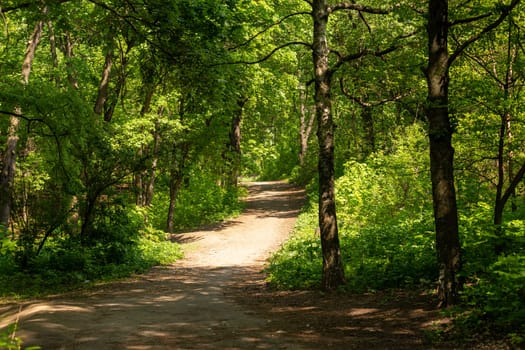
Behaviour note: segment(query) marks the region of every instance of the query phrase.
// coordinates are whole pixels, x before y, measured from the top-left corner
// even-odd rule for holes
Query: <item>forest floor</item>
[[[9,305],[0,305],[0,330],[9,323],[18,320],[18,336],[24,341],[23,346],[39,345],[43,349],[100,349],[258,349],[455,349],[450,345],[433,346],[427,342],[433,328],[449,321],[436,311],[433,297],[417,292],[386,292],[356,295],[326,294],[316,291],[275,291],[268,287],[262,270],[268,256],[289,236],[304,200],[304,192],[282,182],[249,183],[250,192],[245,212],[237,218],[196,231],[176,235],[175,239],[185,247],[185,258],[170,266],[153,268],[149,273],[113,283],[100,284],[82,291]]]

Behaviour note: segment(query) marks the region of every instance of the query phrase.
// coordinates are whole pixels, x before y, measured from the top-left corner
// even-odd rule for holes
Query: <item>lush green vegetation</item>
[[[366,161],[350,161],[344,165],[343,174],[337,179],[338,216],[341,226],[341,250],[344,257],[347,282],[339,291],[355,293],[366,292],[395,288],[418,289],[432,293],[438,273],[435,261],[435,246],[429,184],[425,174],[428,170],[428,156],[423,128],[417,123],[404,129],[399,138],[393,141],[389,153],[379,152],[370,155]],[[510,219],[501,228],[502,232],[496,236],[491,219],[492,192],[490,187],[472,189],[473,179],[463,172],[458,181],[467,187],[461,201],[461,241],[465,252],[461,277],[465,283],[461,296],[463,304],[449,312],[456,317],[456,331],[460,332],[460,338],[471,339],[474,334],[489,332],[499,335],[506,334],[511,342],[518,344],[523,342],[525,314],[525,241],[524,208],[507,213]],[[271,259],[268,269],[270,282],[277,287],[291,289],[320,288],[322,257],[317,225],[316,190],[314,181],[309,189],[310,197],[309,205],[299,218],[293,236]],[[497,255],[495,246],[505,244],[505,255]]]
[[[81,286],[90,281],[116,278],[178,259],[181,249],[168,239],[178,231],[228,217],[240,212],[238,179],[243,176],[265,179],[289,178],[309,188],[310,203],[301,216],[295,237],[271,259],[270,280],[283,288],[320,288],[356,292],[393,288],[433,289],[437,280],[441,306],[459,305],[454,314],[464,332],[489,330],[495,334],[506,334],[513,343],[523,342],[525,329],[525,166],[523,94],[525,64],[523,4],[518,0],[458,3],[439,0],[339,2],[335,1],[161,0],[77,0],[32,2],[9,0],[1,4],[0,63],[0,293],[5,296],[27,296]]]
[[[183,255],[179,245],[171,241],[165,231],[156,229],[156,225],[162,226],[166,219],[165,215],[156,214],[155,210],[162,207],[162,202],[151,208],[130,207],[120,202],[120,206],[114,205],[105,212],[102,220],[94,225],[89,242],[82,243],[78,237],[73,236],[66,231],[56,231],[47,240],[40,250],[37,250],[41,241],[22,247],[9,237],[9,233],[4,230],[0,260],[0,295],[15,298],[25,297],[58,292],[83,287],[97,281],[119,278],[146,271],[150,266],[171,264]],[[239,213],[242,207],[237,197],[240,190],[225,191],[202,179],[202,181],[191,186],[181,193],[181,200],[184,210],[178,211],[176,216],[177,230],[189,229],[206,223],[218,221]]]

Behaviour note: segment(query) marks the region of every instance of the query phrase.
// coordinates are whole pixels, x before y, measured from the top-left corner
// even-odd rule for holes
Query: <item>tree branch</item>
[[[486,27],[480,32],[467,40],[456,49],[449,57],[448,62],[449,68],[453,63],[464,50],[473,43],[479,39],[485,34],[491,31],[501,24],[506,17],[508,16],[512,9],[516,7],[521,0],[512,0],[510,4],[502,8],[500,16],[493,22]]]
[[[241,61],[227,62],[210,65],[213,66],[229,65],[236,64],[257,64],[265,61],[270,58],[278,51],[286,47],[296,45],[300,45],[305,46],[311,49],[312,45],[308,43],[302,42],[290,42],[283,44],[275,48],[269,53],[265,56],[255,61]]]
[[[11,6],[5,7],[1,7],[0,5],[0,12],[6,13],[12,11],[28,8],[32,6],[39,6],[43,4],[40,2],[32,1],[28,1],[30,2],[26,2]],[[60,4],[71,1],[72,0],[57,0],[56,3]]]
[[[238,45],[231,48],[228,49],[230,50],[235,50],[239,48],[247,45],[252,41],[272,28],[281,24],[286,20],[292,17],[300,15],[307,15],[311,16],[311,12],[296,12],[298,13],[293,13],[286,16],[285,16],[278,21],[270,25],[257,33],[251,37],[246,41]]]
[[[466,24],[480,20],[484,18],[489,17],[493,14],[490,13],[488,13],[474,17],[462,19],[451,21],[448,24],[449,28],[450,27],[457,25]]]
[[[387,54],[396,50],[402,46],[398,45],[394,45],[390,47],[383,50],[373,51],[374,50],[365,49],[359,52],[351,54],[344,56],[338,54],[339,58],[338,62],[334,66],[332,69],[332,73],[338,69],[345,63],[351,61],[356,60],[365,56],[370,56],[381,57]]]
[[[501,199],[501,201],[504,205],[508,200],[509,198],[512,194],[519,183],[523,178],[525,174],[525,164],[524,162],[518,172],[512,180],[509,185]]]

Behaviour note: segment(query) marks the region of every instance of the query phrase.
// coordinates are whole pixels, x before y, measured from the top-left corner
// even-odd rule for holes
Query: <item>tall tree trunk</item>
[[[333,290],[345,283],[343,263],[341,255],[336,214],[334,174],[334,126],[331,108],[331,73],[328,60],[329,52],[327,40],[328,6],[326,0],[313,0],[312,5],[312,13],[314,25],[313,36],[313,60],[315,79],[315,104],[318,127],[317,134],[319,146],[319,161],[318,165],[319,177],[319,224],[323,257],[323,265],[322,286],[323,290]]]
[[[439,270],[438,295],[440,307],[447,307],[457,303],[459,284],[457,276],[461,266],[461,260],[456,197],[454,182],[454,171],[453,162],[454,150],[452,146],[452,139],[453,129],[450,123],[448,101],[449,67],[448,54],[448,0],[429,0],[428,25],[427,24],[429,59],[426,74],[428,87],[427,108],[427,114],[429,125],[430,163],[436,238],[437,257]]]
[[[18,133],[20,118],[16,116],[11,116],[8,129],[6,149],[4,153],[4,158],[2,161],[3,166],[0,175],[0,225],[8,227],[11,213],[12,200],[16,169],[17,147],[19,138]],[[43,22],[40,21],[36,24],[30,39],[27,45],[22,66],[22,81],[24,85],[28,85],[33,59],[43,31]],[[22,115],[21,107],[15,108],[15,115]]]
[[[0,179],[0,225],[7,227],[9,224],[12,200],[12,195],[15,177],[16,167],[17,146],[19,138],[18,136],[19,118],[15,116],[11,116],[8,130],[6,150],[4,151],[3,167]],[[21,111],[18,107],[15,111],[18,115]]]

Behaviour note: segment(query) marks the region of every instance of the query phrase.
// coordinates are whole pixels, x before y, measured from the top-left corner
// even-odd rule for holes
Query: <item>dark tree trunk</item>
[[[452,142],[453,129],[450,122],[448,104],[449,65],[448,46],[448,0],[429,0],[428,39],[429,60],[426,75],[428,87],[427,108],[427,114],[429,125],[430,159],[435,226],[437,255],[439,271],[438,292],[439,303],[442,308],[457,304],[459,284],[457,276],[461,266],[461,259],[456,198],[454,183],[453,159],[454,153]]]
[[[6,149],[4,153],[3,167],[0,179],[0,224],[8,228],[11,211],[12,195],[15,177],[16,168],[17,146],[19,138],[18,135],[19,117],[11,116],[9,125]],[[21,109],[17,108],[19,114]]]
[[[326,290],[333,290],[345,283],[344,271],[339,242],[334,187],[334,126],[331,108],[331,74],[328,61],[329,50],[327,42],[328,5],[326,0],[315,0],[312,4],[313,10],[312,14],[314,23],[313,42],[313,59],[315,78],[315,106],[318,125],[319,161],[318,165],[319,177],[319,224],[323,258],[323,265],[322,288]]]

